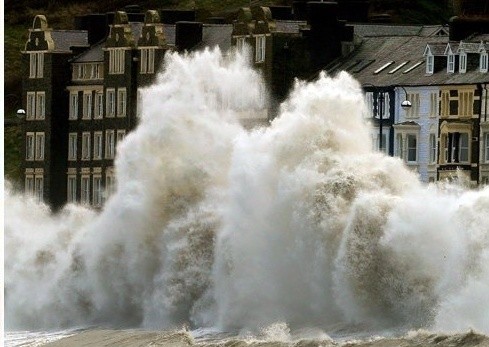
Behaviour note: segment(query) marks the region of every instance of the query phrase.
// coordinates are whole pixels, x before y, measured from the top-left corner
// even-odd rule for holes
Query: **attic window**
[[[423,63],[423,61],[419,61],[421,62],[418,62],[413,65],[404,71],[403,72],[404,74],[408,73],[416,68]]]
[[[388,72],[389,74],[393,74],[394,73],[403,67],[410,62],[408,61],[406,61],[402,63],[397,66],[393,69]]]
[[[480,72],[488,72],[488,53],[486,52],[482,52],[480,56]]]
[[[426,57],[426,73],[429,74],[433,74],[434,70],[434,56],[430,54],[429,53]]]
[[[453,73],[455,69],[455,56],[453,54],[449,54],[448,56],[447,65],[447,72],[449,73]]]
[[[391,61],[387,63],[382,66],[376,70],[375,69],[374,74],[377,74],[384,70],[384,69],[388,67],[394,63],[394,61]]]
[[[463,52],[459,54],[459,72],[461,73],[465,73],[467,68],[467,54]]]

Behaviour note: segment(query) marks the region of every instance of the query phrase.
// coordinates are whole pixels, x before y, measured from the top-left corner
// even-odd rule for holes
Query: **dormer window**
[[[433,74],[434,70],[434,57],[432,54],[428,54],[426,57],[426,73],[429,74]]]
[[[488,53],[486,52],[482,52],[480,55],[480,72],[488,72]]]
[[[459,56],[459,72],[461,73],[465,73],[467,68],[467,55],[465,52],[461,52]]]
[[[448,54],[447,67],[447,72],[449,73],[453,73],[455,69],[455,56],[452,54]]]

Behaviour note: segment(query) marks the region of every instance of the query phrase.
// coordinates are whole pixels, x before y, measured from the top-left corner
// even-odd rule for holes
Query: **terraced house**
[[[428,26],[355,25],[355,32],[362,36],[363,44],[345,59],[340,59],[329,69],[333,73],[346,69],[362,83],[366,92],[367,112],[366,117],[372,120],[372,137],[374,146],[391,155],[400,157],[411,169],[417,172],[423,182],[462,178],[470,182],[472,186],[487,182],[487,163],[485,155],[487,144],[487,104],[489,75],[487,68],[487,45],[489,34],[473,33],[467,36],[459,31],[458,27]],[[409,100],[412,106],[406,110],[401,107],[403,100]]]
[[[478,17],[468,23],[456,18],[447,26],[359,24],[367,20],[368,0],[344,0],[336,2],[294,1],[294,6],[254,7],[241,9],[232,24],[225,24],[222,18],[212,18],[206,23],[196,21],[196,11],[150,10],[143,13],[137,6],[126,7],[124,11],[104,14],[90,14],[76,18],[76,30],[52,30],[43,15],[35,16],[22,57],[23,73],[23,105],[26,110],[26,118],[23,124],[25,138],[23,166],[26,192],[58,209],[68,202],[79,202],[99,208],[114,191],[116,183],[114,164],[118,145],[137,125],[143,106],[138,100],[140,89],[154,82],[166,53],[170,51],[191,51],[218,46],[222,52],[247,47],[253,66],[263,74],[266,87],[272,92],[269,108],[258,113],[251,119],[240,119],[246,127],[267,124],[276,112],[279,102],[285,98],[295,78],[311,79],[324,69],[334,74],[345,69],[361,82],[366,93],[366,117],[372,124],[372,146],[390,155],[399,157],[426,183],[463,176],[473,185],[489,183],[488,56],[489,20]],[[410,109],[402,109],[402,103],[408,99],[411,105]],[[359,11],[350,11],[354,5]]]

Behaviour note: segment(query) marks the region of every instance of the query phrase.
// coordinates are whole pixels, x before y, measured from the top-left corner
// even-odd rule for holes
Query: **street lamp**
[[[405,95],[405,100],[401,102],[401,108],[406,111],[412,107],[412,103],[408,100],[407,96],[408,94],[406,90],[403,86],[390,86],[380,87],[369,83],[366,83],[361,86],[372,88],[373,93],[375,93],[376,97],[373,101],[373,113],[374,119],[377,115],[379,118],[379,150],[382,151],[383,147],[382,134],[383,136],[383,116],[385,104],[384,105],[385,98],[384,96],[385,90],[389,90],[395,87],[399,87],[404,91]],[[389,107],[389,105],[386,106]]]
[[[22,120],[23,119],[24,119],[26,115],[26,111],[23,109],[18,109],[16,112],[17,117]]]

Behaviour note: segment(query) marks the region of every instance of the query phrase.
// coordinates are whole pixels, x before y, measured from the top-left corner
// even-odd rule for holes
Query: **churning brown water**
[[[487,343],[487,338],[467,330],[489,334],[489,189],[469,191],[453,184],[422,185],[400,160],[373,152],[368,126],[364,120],[364,102],[359,84],[345,73],[333,78],[323,75],[313,83],[299,82],[269,127],[247,132],[236,118],[257,115],[265,107],[261,77],[246,64],[247,58],[234,54],[224,57],[216,49],[187,56],[169,55],[156,84],[143,92],[143,108],[139,126],[117,147],[117,190],[100,213],[72,204],[54,216],[43,206],[5,187],[5,324],[12,337],[15,330],[48,331],[91,326],[124,328],[114,331],[87,330],[67,339],[74,347],[76,338],[113,341],[107,345],[157,345],[162,343],[219,345],[330,346],[357,339],[370,346],[444,345],[468,346]],[[193,328],[217,329],[207,338],[173,330],[185,324]],[[152,332],[126,330],[139,327]],[[375,336],[381,336],[373,342],[364,341]]]

